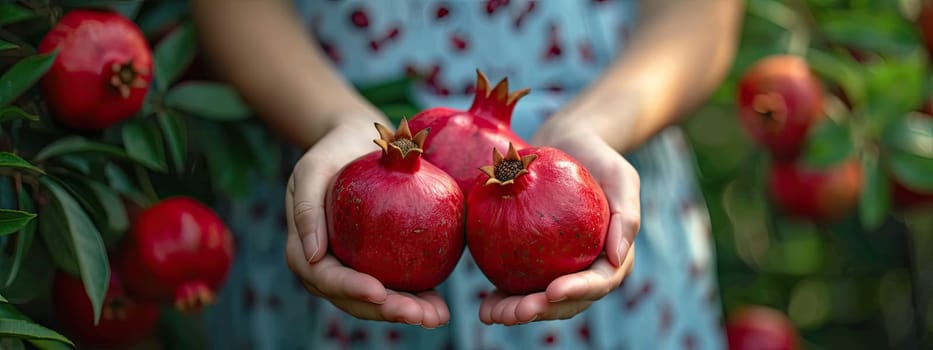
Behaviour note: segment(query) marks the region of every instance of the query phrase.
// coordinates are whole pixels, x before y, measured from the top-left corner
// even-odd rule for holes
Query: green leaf
[[[46,340],[32,339],[27,341],[40,350],[69,350],[74,348],[68,344],[52,340]],[[13,306],[8,304],[0,304],[0,318],[5,319],[12,319],[33,322],[30,318],[24,315]]]
[[[49,255],[49,251],[45,245],[32,242],[25,242],[30,244],[23,246],[25,250],[19,270],[10,285],[0,287],[0,291],[12,304],[19,304],[28,303],[47,296],[52,287],[56,268],[53,258]],[[12,272],[15,261],[5,256],[4,259],[0,259],[0,281],[7,281]],[[40,226],[44,225],[47,218],[45,216],[48,210],[42,210],[38,220],[34,221]]]
[[[132,200],[138,204],[142,204],[149,201],[141,191],[135,182],[125,173],[123,169],[114,164],[107,164],[104,170],[108,185],[118,193]]]
[[[158,171],[166,171],[166,162],[164,148],[159,130],[154,124],[139,120],[126,122],[122,127],[122,135],[124,146],[128,155],[143,165],[150,169]]]
[[[906,187],[924,192],[933,192],[933,162],[933,158],[927,158],[907,153],[894,151],[890,153],[887,161],[891,171],[898,180],[903,183]]]
[[[824,34],[834,43],[852,46],[874,52],[896,54],[908,52],[916,48],[918,40],[916,32],[910,23],[892,11],[873,11],[865,9],[849,10],[838,9],[823,16],[818,23]]]
[[[199,134],[200,146],[204,151],[209,171],[215,191],[237,195],[244,195],[249,187],[249,173],[253,170],[249,162],[248,151],[237,151],[229,145],[243,146],[232,141],[223,128],[213,127],[203,127],[198,129]]]
[[[836,164],[845,159],[850,155],[853,149],[853,143],[849,131],[846,127],[840,125],[829,119],[825,119],[813,128],[808,135],[804,149],[804,163],[814,167],[824,167]]]
[[[68,233],[68,229],[63,215],[58,208],[52,206],[48,206],[41,209],[40,215],[42,218],[39,222],[39,232],[45,247],[48,251],[52,261],[57,268],[73,276],[80,276],[81,274],[76,255],[73,250]]]
[[[375,85],[357,87],[360,94],[371,103],[375,105],[395,104],[409,102],[412,82],[409,77]]]
[[[189,23],[185,23],[174,30],[155,47],[154,52],[155,79],[157,87],[160,92],[165,92],[171,84],[175,82],[192,62],[196,52],[196,40],[193,26]]]
[[[51,66],[57,54],[58,51],[50,53],[31,56],[21,60],[0,77],[0,107],[7,106],[36,83],[48,70]]]
[[[100,234],[87,214],[74,198],[56,181],[48,177],[44,177],[40,179],[42,186],[47,189],[55,200],[56,204],[56,209],[60,210],[63,217],[66,230],[61,238],[70,244],[80,271],[81,278],[94,310],[94,317],[95,323],[99,320],[104,298],[109,284],[110,272],[106,250]]]
[[[16,279],[31,246],[37,227],[37,220],[30,220],[19,232],[13,264],[5,282],[3,287],[10,287]],[[18,197],[20,209],[26,211],[35,211],[35,206],[31,197],[25,189],[20,189]]]
[[[131,159],[123,150],[114,146],[89,140],[80,136],[66,136],[48,145],[36,154],[35,160],[40,161],[68,154],[83,153],[99,153],[125,159]]]
[[[249,109],[241,100],[237,92],[229,86],[213,82],[194,81],[183,83],[169,90],[165,98],[165,104],[169,107],[209,120],[225,121],[246,119],[251,115]]]
[[[0,26],[14,23],[33,18],[34,16],[33,12],[28,9],[18,6],[14,4],[4,3],[0,3]]]
[[[0,235],[5,235],[17,232],[36,217],[36,214],[24,211],[8,209],[0,209]]]
[[[1,295],[0,296],[0,302],[5,303],[9,303],[9,302],[6,298]]]
[[[807,56],[807,61],[811,68],[818,76],[836,83],[842,88],[853,107],[857,108],[864,105],[866,97],[867,82],[861,67],[850,59],[844,59],[822,51],[816,50],[809,50]]]
[[[880,165],[876,154],[866,154],[862,159],[862,166],[865,179],[862,185],[861,194],[859,202],[859,211],[862,224],[867,230],[875,230],[879,228],[886,218],[890,205],[890,185],[884,170]]]
[[[15,106],[7,106],[5,107],[0,107],[0,122],[23,119],[34,121],[39,120],[39,117],[31,114]]]
[[[231,138],[242,140],[239,145],[243,146],[244,151],[249,154],[249,162],[255,164],[254,169],[257,169],[267,176],[275,176],[279,169],[282,153],[277,142],[271,137],[269,132],[263,129],[262,126],[254,123],[237,123],[231,126],[233,127]],[[234,148],[239,152],[240,147]]]
[[[186,1],[161,1],[156,3],[154,7],[147,10],[138,18],[136,22],[147,38],[154,39],[160,34],[173,25],[177,23],[178,19],[183,17],[188,14],[189,9]]]
[[[14,49],[19,47],[19,45],[7,41],[1,40],[0,41],[0,50]]]
[[[157,116],[163,135],[168,146],[168,149],[171,154],[174,166],[177,172],[181,172],[184,169],[185,157],[187,149],[187,133],[182,118],[170,111],[165,111]]]
[[[40,174],[44,174],[44,171],[34,166],[22,158],[17,155],[13,153],[7,152],[0,152],[0,167],[8,167],[24,169]]]
[[[867,66],[867,86],[868,98],[865,113],[869,129],[873,135],[879,135],[893,122],[904,115],[920,107],[925,97],[926,78],[926,59],[924,55],[916,54],[904,58],[892,59]]]
[[[30,321],[18,319],[4,318],[0,318],[0,336],[21,338],[25,339],[46,340],[50,340],[59,342],[74,346],[72,342],[62,335],[50,329]]]
[[[0,338],[0,349],[9,350],[26,350],[25,346],[22,340],[17,338]]]
[[[88,212],[96,225],[100,229],[106,245],[114,244],[122,237],[129,225],[128,215],[121,199],[114,189],[85,176],[71,175],[62,175],[61,179],[68,189]]]
[[[885,131],[882,137],[882,144],[887,148],[927,158],[933,158],[933,116],[919,113],[911,113],[894,121]]]

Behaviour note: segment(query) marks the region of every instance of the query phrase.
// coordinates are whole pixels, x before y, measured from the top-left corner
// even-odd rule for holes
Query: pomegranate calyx
[[[756,95],[752,103],[752,109],[763,118],[765,127],[771,130],[778,130],[782,129],[787,118],[787,108],[786,103],[782,95],[777,93],[765,93]]]
[[[384,154],[389,155],[394,149],[403,159],[411,152],[421,155],[424,151],[423,146],[429,132],[430,128],[425,129],[412,136],[411,132],[408,125],[407,119],[403,118],[397,131],[394,133],[386,127],[379,123],[375,123],[375,126],[381,137],[373,141],[382,148]]]
[[[176,291],[175,308],[184,313],[197,313],[206,306],[213,304],[216,300],[216,295],[207,285],[201,282],[191,282],[180,286]]]
[[[531,163],[537,158],[537,154],[532,154],[520,156],[512,143],[510,141],[508,153],[504,157],[497,148],[493,148],[493,165],[484,166],[479,169],[489,177],[483,185],[495,184],[504,185],[513,184],[521,175],[529,173],[528,168]]]
[[[126,320],[128,317],[128,309],[132,307],[133,301],[129,299],[118,296],[113,296],[108,298],[107,302],[102,309],[101,320]]]
[[[506,123],[510,123],[512,112],[519,99],[530,93],[530,88],[525,88],[509,93],[508,78],[503,78],[495,87],[490,90],[490,86],[488,78],[477,68],[476,89],[474,99],[469,111],[474,114],[488,116],[502,121]]]
[[[131,59],[125,63],[113,63],[111,66],[112,74],[110,81],[110,85],[117,90],[124,99],[129,97],[131,88],[145,88],[147,84],[142,76],[149,73],[145,67],[135,67],[133,59]]]

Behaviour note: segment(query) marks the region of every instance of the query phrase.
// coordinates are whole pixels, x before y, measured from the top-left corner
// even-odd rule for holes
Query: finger
[[[323,257],[327,249],[326,225],[324,205],[324,200],[328,183],[337,171],[328,162],[316,161],[315,149],[306,153],[297,163],[289,180],[286,211],[289,222],[289,226],[293,226],[300,239],[304,254],[309,262],[315,262]]]
[[[403,323],[414,325],[419,325],[422,323],[424,311],[415,299],[396,293],[390,293],[387,297],[385,302],[381,304],[375,304],[364,301],[353,299],[337,299],[329,300],[335,307],[359,319]]]
[[[555,320],[560,320],[569,319],[586,310],[594,302],[587,300],[570,300],[557,303],[550,303],[540,316],[536,321]]]
[[[548,299],[553,302],[568,300],[587,300],[592,301],[599,300],[620,285],[622,280],[630,270],[630,266],[633,262],[634,250],[630,250],[622,265],[618,267],[612,265],[606,258],[598,258],[589,269],[576,273],[559,277],[550,283],[546,291]]]
[[[626,160],[622,159],[614,166],[611,171],[601,174],[600,184],[609,202],[610,214],[610,223],[606,239],[606,252],[610,262],[616,266],[621,266],[623,260],[631,246],[639,230],[641,217],[640,208],[640,179],[636,170]]]
[[[327,299],[346,298],[364,300],[373,303],[381,303],[386,300],[387,292],[383,285],[372,276],[358,272],[344,266],[331,255],[327,255],[316,263],[309,264],[300,257],[304,256],[296,235],[289,235],[287,243],[287,251],[286,256],[289,268],[311,287],[314,293]]]
[[[437,292],[433,291],[419,293],[417,296],[429,302],[434,308],[438,316],[438,327],[449,323],[450,319],[450,314],[448,306],[444,300]]]
[[[506,296],[498,291],[494,291],[494,292],[488,295],[482,302],[480,306],[480,321],[488,325],[493,323],[493,310],[498,303]]]
[[[530,294],[521,300],[516,309],[515,314],[519,323],[528,323],[540,319],[541,316],[545,314],[549,307],[554,304],[547,299],[546,293],[542,293],[538,293]]]
[[[400,294],[408,297],[417,302],[422,311],[422,318],[421,326],[428,329],[432,329],[440,326],[439,316],[433,304],[429,301],[411,294],[407,293],[400,293]]]
[[[492,311],[493,322],[507,325],[511,325],[516,323],[515,311],[523,296],[508,296],[499,301]]]

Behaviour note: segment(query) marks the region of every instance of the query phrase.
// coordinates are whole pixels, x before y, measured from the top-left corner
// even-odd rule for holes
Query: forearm
[[[243,97],[256,111],[258,116],[287,140],[305,149],[341,122],[357,122],[370,124],[375,120],[385,122],[378,111],[361,97],[330,65],[310,34],[295,15],[290,1],[274,0],[191,0],[191,5],[203,51],[223,78],[237,88]]]
[[[553,138],[548,133],[563,133],[583,124],[623,154],[636,148],[663,128],[677,121],[678,117],[704,101],[717,87],[728,72],[734,55],[741,18],[742,2],[738,0],[697,1],[692,0],[642,1],[639,25],[624,54],[611,65],[600,79],[595,82],[554,116],[542,128],[543,138]]]

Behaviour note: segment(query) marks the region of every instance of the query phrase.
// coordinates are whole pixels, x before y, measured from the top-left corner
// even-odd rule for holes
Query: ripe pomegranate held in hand
[[[731,314],[727,322],[726,330],[728,341],[728,349],[733,350],[798,350],[798,336],[796,330],[785,315],[776,310],[759,306],[747,306]]]
[[[56,119],[67,126],[79,129],[105,129],[130,117],[141,109],[152,78],[152,54],[144,36],[136,24],[116,12],[97,10],[74,10],[65,14],[58,23],[54,25],[38,46],[38,52],[45,53],[59,50],[53,65],[40,82],[45,97]]]
[[[523,89],[509,93],[507,79],[503,79],[491,90],[487,79],[483,73],[477,70],[476,92],[471,107],[466,111],[443,107],[431,108],[420,112],[411,119],[409,126],[414,133],[429,128],[431,132],[425,141],[425,149],[424,158],[451,175],[457,182],[462,192],[468,195],[476,175],[476,169],[488,162],[485,155],[491,147],[505,149],[510,142],[520,149],[529,145],[511,130],[510,124],[513,110],[518,100],[529,93],[530,89]]]
[[[119,257],[124,284],[132,295],[141,299],[155,301],[173,301],[177,309],[188,312],[198,312],[202,307],[214,303],[216,291],[223,283],[231,266],[234,252],[232,235],[227,227],[211,209],[193,199],[185,197],[176,197],[164,200],[141,212],[136,219]]]
[[[742,76],[738,87],[737,102],[741,122],[746,131],[758,142],[767,148],[776,159],[785,160],[796,157],[800,152],[812,125],[823,116],[824,95],[820,82],[811,72],[807,63],[799,57],[787,55],[779,55],[765,58],[752,65]]]
[[[518,151],[511,144],[505,158],[497,149],[493,149],[493,165],[481,167],[483,173],[477,178],[467,201],[467,245],[479,268],[500,291],[512,294],[525,294],[544,290],[555,278],[588,268],[603,250],[610,217],[607,199],[598,184],[585,167],[562,151],[551,147],[529,148]]]
[[[812,169],[798,163],[779,163],[771,166],[769,181],[769,192],[776,205],[784,212],[793,216],[820,222],[825,222],[837,219],[849,213],[858,203],[863,179],[862,168],[859,162],[853,158],[842,163],[823,169]]]
[[[62,272],[56,274],[53,290],[53,300],[56,312],[67,334],[81,346],[87,346],[107,348],[133,345],[151,335],[158,321],[159,309],[157,304],[136,301],[128,297],[118,275],[112,271],[108,289],[105,298],[99,323],[95,326],[93,308],[81,280]]]
[[[464,215],[464,197],[453,178],[429,162],[422,160],[423,146],[429,131],[424,129],[413,137],[405,119],[395,133],[376,123],[381,138],[373,141],[382,149],[360,157],[345,166],[335,177],[326,195],[325,208],[330,248],[334,256],[344,264],[360,272],[368,274],[379,280],[388,288],[401,291],[418,292],[434,288],[446,279],[452,272],[464,249],[463,219]]]

